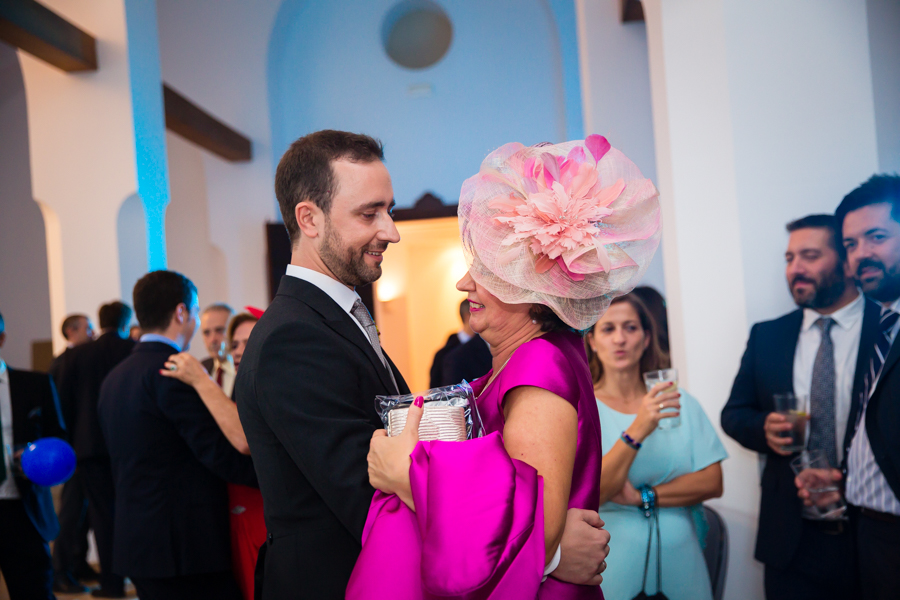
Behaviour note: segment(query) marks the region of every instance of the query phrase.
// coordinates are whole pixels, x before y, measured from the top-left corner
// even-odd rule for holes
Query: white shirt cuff
[[[546,580],[549,575],[558,568],[561,560],[561,545],[556,547],[557,548],[553,558],[550,562],[545,569],[543,578],[542,582]]]

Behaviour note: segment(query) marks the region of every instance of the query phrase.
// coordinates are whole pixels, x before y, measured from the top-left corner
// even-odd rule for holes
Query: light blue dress
[[[658,429],[645,439],[628,473],[629,481],[638,489],[644,485],[656,486],[688,473],[695,472],[727,458],[727,454],[712,425],[697,400],[681,389],[681,426],[671,429]],[[662,591],[671,600],[712,600],[711,587],[695,523],[694,509],[686,508],[660,508]],[[599,514],[611,536],[610,551],[601,587],[607,600],[632,600],[641,590],[649,531],[648,521],[639,507],[624,506],[608,502],[600,507]],[[602,437],[602,451],[605,456],[637,416],[619,413],[598,400]],[[657,592],[656,565],[657,539],[654,532],[647,581],[647,594]]]

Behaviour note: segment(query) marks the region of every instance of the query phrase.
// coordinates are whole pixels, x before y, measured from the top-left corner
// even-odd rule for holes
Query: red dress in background
[[[234,575],[245,600],[254,600],[254,575],[259,550],[266,540],[266,528],[264,520],[262,495],[258,489],[229,482],[228,486],[232,555]]]

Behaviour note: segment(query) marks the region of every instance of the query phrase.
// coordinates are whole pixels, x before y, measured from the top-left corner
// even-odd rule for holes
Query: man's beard
[[[822,309],[833,305],[842,295],[846,288],[846,282],[843,271],[843,265],[839,264],[835,270],[823,276],[821,281],[817,282],[809,278],[797,275],[791,282],[791,292],[796,304],[801,308]],[[798,296],[794,289],[796,281],[805,281],[811,283],[815,290],[811,297],[807,299]]]
[[[358,250],[351,247],[345,247],[342,239],[336,229],[331,226],[330,220],[326,218],[326,225],[320,255],[325,264],[336,278],[344,284],[353,287],[362,286],[374,282],[382,275],[381,265],[371,266],[365,262],[365,251],[383,252],[387,247],[387,243],[373,247],[366,247]]]
[[[865,294],[879,302],[890,302],[896,300],[900,295],[900,274],[890,272],[881,261],[873,258],[866,258],[861,260],[858,266],[856,275]],[[863,282],[860,276],[862,269],[868,267],[873,267],[879,269],[883,274],[881,279],[873,282],[871,281],[867,283]]]

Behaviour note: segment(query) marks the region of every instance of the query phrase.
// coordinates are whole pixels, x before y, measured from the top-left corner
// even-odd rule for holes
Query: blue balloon
[[[76,456],[72,447],[64,440],[54,437],[45,437],[37,440],[27,446],[21,457],[21,466],[27,478],[38,485],[50,487],[60,484],[68,480],[74,472],[76,465]]]

